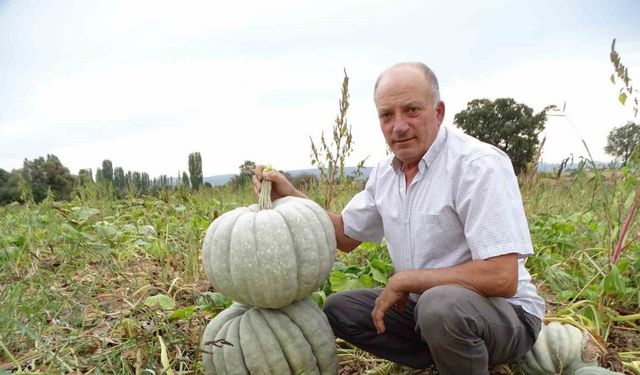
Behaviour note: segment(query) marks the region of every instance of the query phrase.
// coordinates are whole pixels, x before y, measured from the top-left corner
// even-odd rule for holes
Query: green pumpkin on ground
[[[271,309],[262,309],[236,303],[216,316],[207,326],[202,338],[203,362],[207,375],[247,375],[252,374],[303,375],[336,375],[338,368],[335,339],[325,315],[309,297],[277,310]]]

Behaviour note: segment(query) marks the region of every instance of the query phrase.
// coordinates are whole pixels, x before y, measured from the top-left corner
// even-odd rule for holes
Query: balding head
[[[402,62],[404,63],[399,63],[392,66],[381,73],[376,80],[374,87],[374,98],[375,98],[380,82],[384,77],[388,73],[395,70],[406,69],[414,69],[419,70],[423,74],[428,86],[428,93],[430,97],[428,98],[435,108],[440,100],[439,87],[437,78],[431,69],[423,63],[419,62]]]

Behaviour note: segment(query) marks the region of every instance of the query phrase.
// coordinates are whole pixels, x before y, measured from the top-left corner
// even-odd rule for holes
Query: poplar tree
[[[194,190],[198,190],[203,183],[202,164],[201,156],[199,152],[196,152],[189,154],[188,161],[188,165],[190,177],[191,187]]]

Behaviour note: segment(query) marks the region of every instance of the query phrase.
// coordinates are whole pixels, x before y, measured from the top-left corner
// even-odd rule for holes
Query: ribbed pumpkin
[[[335,340],[326,317],[313,301],[308,297],[278,310],[257,308],[236,303],[215,317],[207,326],[202,338],[203,362],[207,375],[289,374],[302,375],[316,374],[323,375],[327,374],[336,375],[338,368]],[[221,344],[223,339],[229,344]]]
[[[228,211],[215,220],[208,228],[203,245],[203,261],[205,273],[208,279],[217,290],[238,302],[264,308],[279,308],[305,297],[322,286],[332,267],[336,251],[336,241],[333,226],[326,212],[318,205],[311,200],[294,197],[287,197],[276,200],[271,207],[270,192],[270,182],[264,181],[259,204]]]
[[[556,322],[552,322],[547,325],[543,325],[536,342],[533,347],[525,356],[520,365],[526,374],[537,375],[570,374],[574,374],[576,370],[586,366],[597,366],[597,361],[594,354],[598,352],[589,334],[569,324],[563,324]]]
[[[589,366],[588,367],[584,367],[579,369],[575,372],[575,375],[624,375],[623,373],[610,371],[610,370],[599,367],[595,367]]]

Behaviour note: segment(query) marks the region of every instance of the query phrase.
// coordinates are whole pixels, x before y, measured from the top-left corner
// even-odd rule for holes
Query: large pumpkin
[[[595,367],[590,366],[586,367],[583,367],[579,369],[575,372],[575,375],[624,375],[623,373],[611,371],[600,367]]]
[[[547,325],[543,325],[536,342],[533,347],[525,356],[520,364],[525,374],[538,375],[569,374],[574,374],[576,370],[588,366],[597,366],[597,355],[599,355],[599,349],[589,334],[569,324],[561,324],[557,322],[552,322]]]
[[[215,220],[208,229],[203,244],[203,263],[207,278],[217,290],[238,302],[264,308],[279,308],[305,297],[322,286],[332,267],[336,251],[336,241],[333,226],[327,213],[318,205],[311,200],[294,197],[287,197],[274,201],[270,210],[271,201],[264,195],[271,190],[263,188],[260,205],[256,204],[249,207],[242,207],[225,213]]]
[[[278,310],[257,308],[236,303],[215,317],[207,326],[202,338],[203,362],[207,375],[289,374],[302,375],[316,374],[323,375],[327,374],[336,375],[338,368],[335,340],[325,315],[309,297]]]

